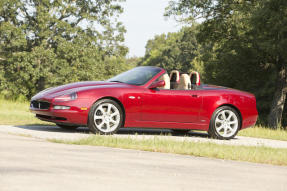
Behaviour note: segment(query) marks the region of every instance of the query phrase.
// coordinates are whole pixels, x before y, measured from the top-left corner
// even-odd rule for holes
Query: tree
[[[196,37],[197,29],[195,24],[194,26],[181,29],[181,31],[175,33],[171,33],[155,36],[155,38],[148,41],[146,45],[146,52],[144,57],[139,64],[142,65],[149,65],[158,66],[164,68],[169,72],[174,69],[179,70],[183,72],[189,72],[193,69],[195,69],[194,60],[198,55],[200,51],[200,47],[197,42]]]
[[[287,27],[287,2],[283,0],[213,0],[215,1],[205,0],[200,1],[194,0],[178,0],[171,1],[166,13],[169,16],[173,15],[178,16],[188,21],[203,18],[198,39],[200,43],[213,44],[208,59],[209,63],[205,64],[206,69],[213,72],[212,77],[217,78],[219,73],[222,72],[221,78],[225,78],[225,82],[233,83],[233,86],[237,87],[244,83],[243,79],[252,84],[240,88],[247,90],[252,90],[260,97],[268,100],[273,93],[272,104],[267,104],[269,108],[268,126],[275,128],[281,125],[282,116],[286,95],[286,63]],[[265,90],[260,92],[260,88]]]
[[[251,25],[253,25],[252,32],[254,34],[254,45],[258,47],[262,54],[266,56],[266,64],[272,64],[276,73],[275,84],[274,82],[275,90],[268,118],[268,125],[274,128],[277,127],[281,124],[284,107],[286,98],[287,84],[286,79],[287,81],[287,57],[286,53],[287,41],[287,1],[281,0],[267,0],[263,1],[259,1],[258,6],[251,18]]]
[[[5,0],[0,2],[0,78],[5,78],[5,84],[1,80],[0,92],[5,93],[9,97],[21,94],[29,98],[37,92],[47,87],[80,80],[91,80],[104,79],[107,72],[106,68],[113,67],[120,68],[121,64],[109,61],[117,57],[122,64],[123,59],[127,52],[127,48],[123,46],[125,29],[117,18],[123,11],[119,3],[123,0],[99,0],[95,1],[85,0]]]

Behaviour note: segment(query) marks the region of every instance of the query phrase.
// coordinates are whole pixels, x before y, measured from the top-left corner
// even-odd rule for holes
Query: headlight
[[[77,93],[71,93],[73,94],[69,94],[61,96],[54,98],[54,100],[60,102],[71,101],[77,99]]]

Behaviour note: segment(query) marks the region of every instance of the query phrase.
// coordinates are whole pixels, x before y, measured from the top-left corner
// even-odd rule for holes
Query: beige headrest
[[[196,84],[198,85],[200,82],[200,77],[198,72],[194,71],[193,70],[190,74],[189,78],[190,77],[191,80],[192,75],[196,75]]]
[[[165,86],[160,88],[161,89],[170,89],[170,79],[168,75],[169,74],[165,74],[161,76],[160,80],[164,80],[165,82]]]
[[[180,78],[180,74],[179,71],[175,70],[172,70],[169,77],[170,77],[171,80],[172,75],[175,74],[176,76],[176,81],[178,82]]]
[[[190,78],[188,74],[182,74],[180,78],[180,80],[179,85],[177,89],[186,90],[190,89],[191,87],[191,83]]]

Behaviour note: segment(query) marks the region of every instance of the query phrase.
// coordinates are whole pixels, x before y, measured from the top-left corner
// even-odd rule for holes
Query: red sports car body
[[[53,88],[47,89],[39,93],[32,98],[30,108],[31,112],[35,113],[37,118],[42,120],[56,123],[60,126],[67,127],[89,126],[94,122],[94,128],[89,128],[94,132],[107,133],[114,133],[119,127],[136,127],[161,128],[189,130],[193,129],[207,131],[212,134],[216,134],[215,128],[213,126],[215,133],[210,131],[213,123],[218,126],[218,133],[214,137],[224,139],[234,138],[238,130],[252,126],[256,123],[257,117],[256,100],[253,94],[233,89],[210,85],[198,85],[199,80],[189,88],[185,89],[163,89],[161,88],[169,82],[160,79],[167,73],[164,69],[156,67],[138,67],[129,71],[107,81],[93,81],[73,83]],[[109,131],[101,130],[101,128],[96,128],[101,124],[103,129],[107,129],[113,125],[113,121],[117,121],[116,129]],[[106,103],[107,109],[103,109],[106,105],[98,106],[99,100],[112,100],[111,105]],[[108,110],[116,115],[120,112],[122,113],[115,119],[112,114],[108,114]],[[234,127],[235,129],[231,136],[227,136],[228,132]],[[124,82],[117,79],[126,79],[130,78]],[[139,81],[142,83],[131,83]],[[96,122],[98,117],[100,122]],[[136,79],[141,77],[143,80]],[[222,134],[219,133],[221,128]]]

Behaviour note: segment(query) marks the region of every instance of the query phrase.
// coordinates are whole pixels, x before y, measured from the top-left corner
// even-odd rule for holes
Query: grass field
[[[261,126],[254,126],[256,127],[249,128],[242,130],[237,134],[240,136],[245,136],[249,137],[264,138],[269,139],[280,140],[287,141],[287,130],[279,129],[275,130],[266,128]]]
[[[3,125],[47,125],[51,123],[44,122],[35,118],[33,114],[29,111],[29,102],[21,102],[9,101],[1,99],[0,100],[0,124]]]
[[[121,138],[113,136],[108,136],[92,135],[90,137],[75,141],[66,141],[53,139],[48,141],[59,143],[70,144],[83,145],[102,146],[119,148],[140,150],[147,151],[168,153],[172,153],[204,157],[223,159],[230,160],[244,161],[268,164],[279,165],[287,166],[287,149],[279,149],[263,147],[235,146],[224,145],[220,145],[213,143],[204,143],[183,141],[167,140],[160,139],[156,137],[153,139],[138,140],[133,138]]]
[[[0,125],[53,125],[52,123],[44,122],[37,119],[34,116],[29,110],[29,102],[21,102],[9,101],[1,99],[0,100]],[[245,136],[263,138],[281,140],[287,141],[287,130],[277,129],[279,130],[274,130],[256,126],[256,127],[245,129],[239,132],[240,137],[241,136]]]

